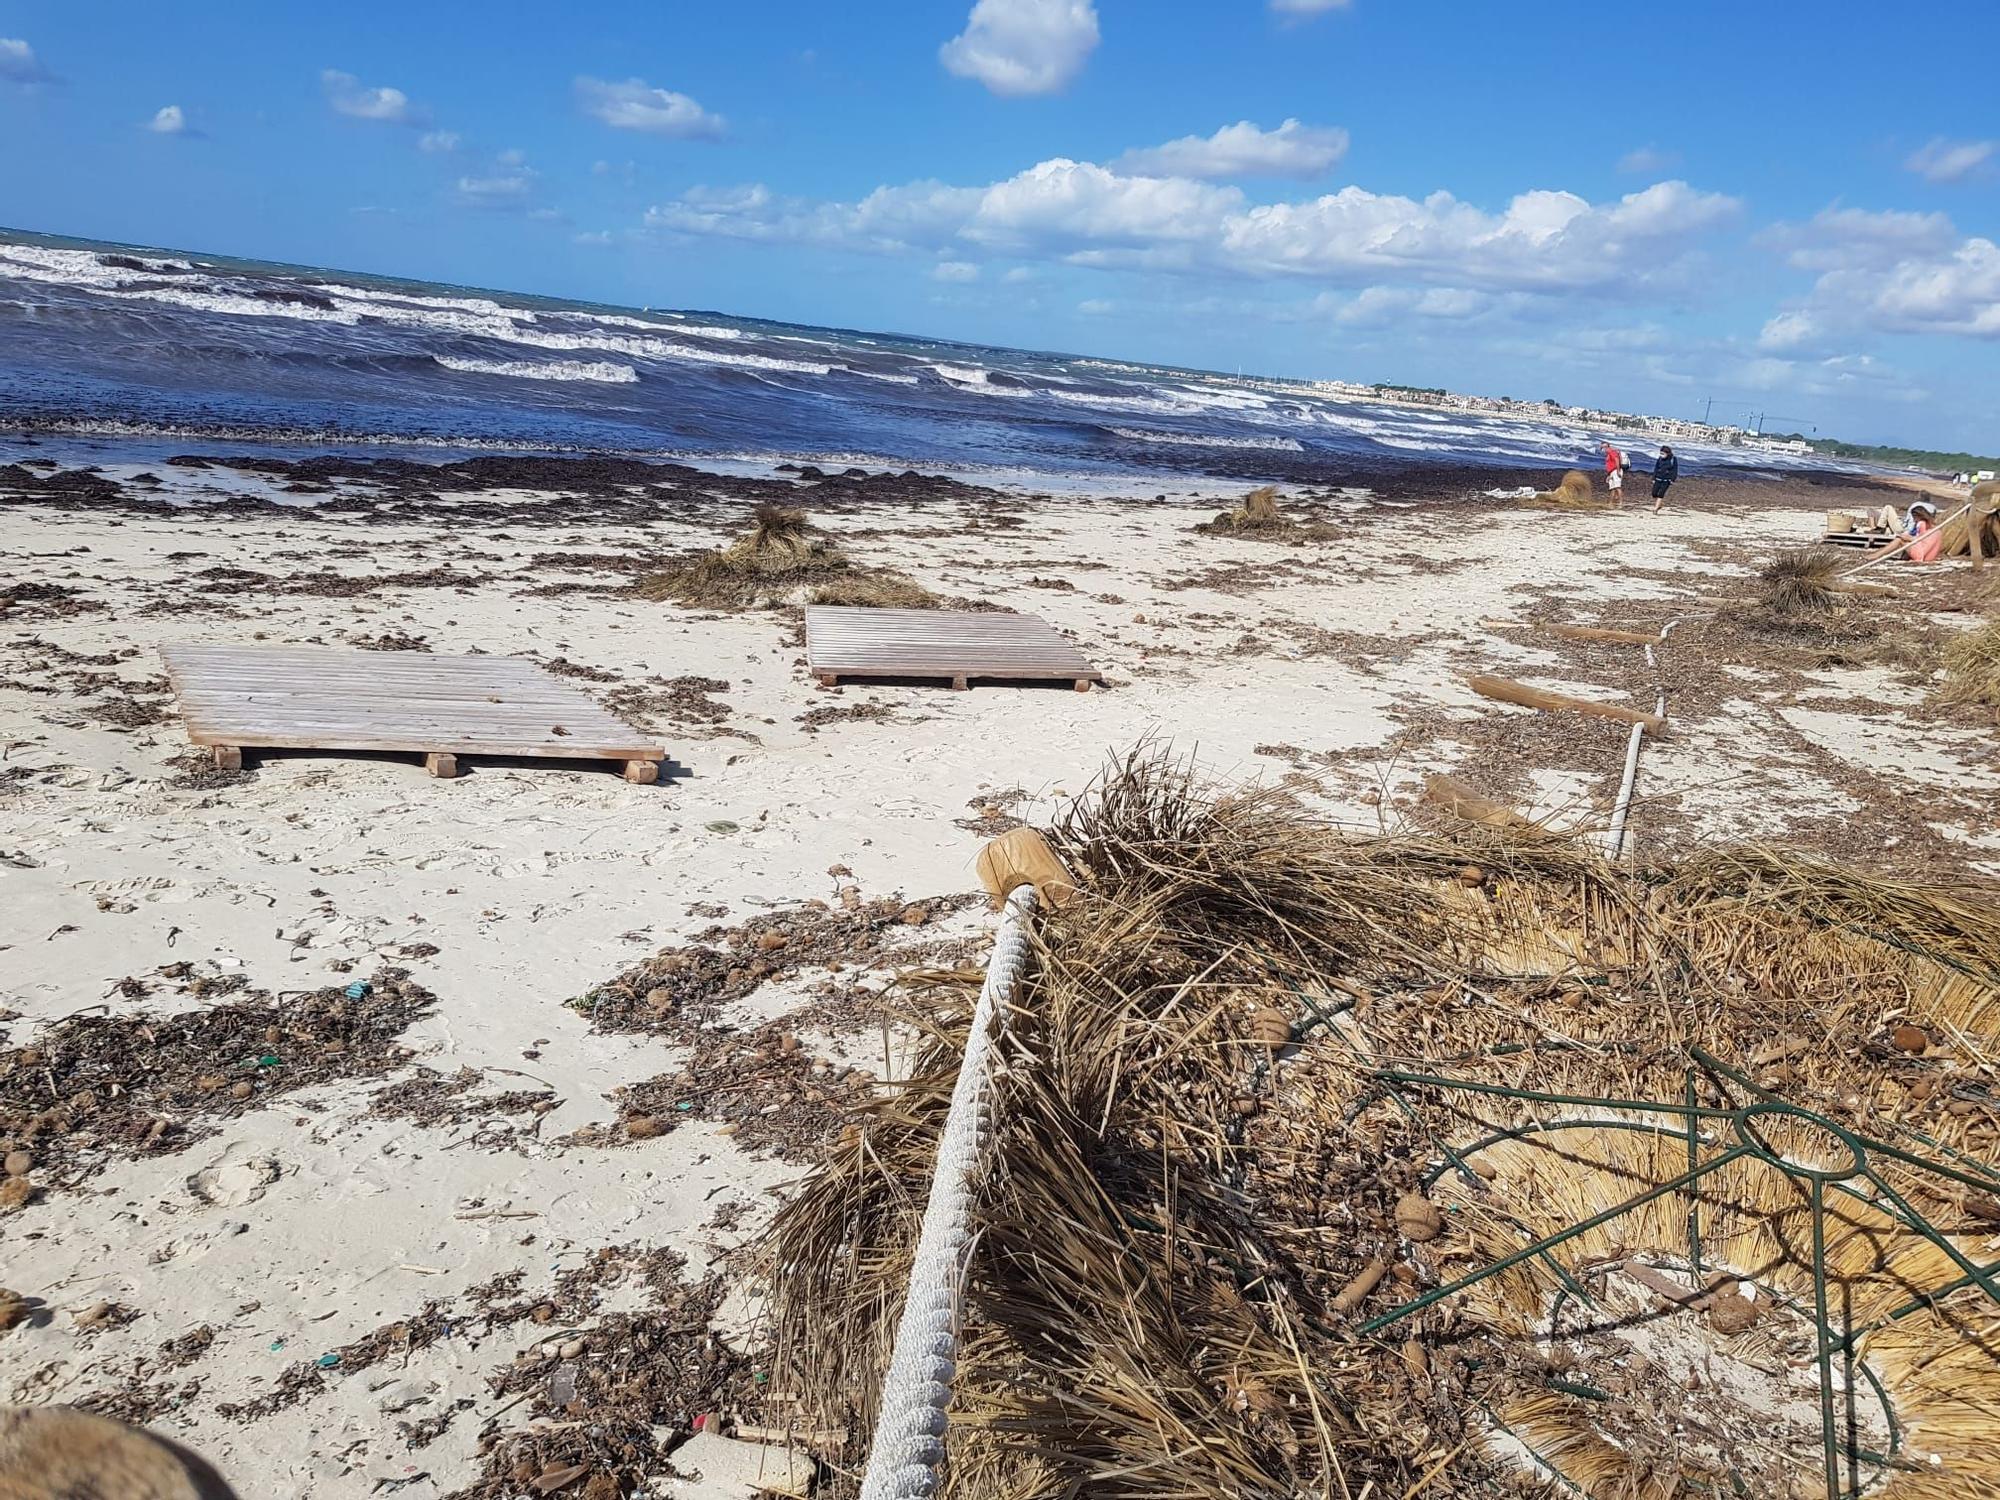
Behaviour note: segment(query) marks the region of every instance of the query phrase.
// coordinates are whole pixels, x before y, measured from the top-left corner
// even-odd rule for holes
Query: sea
[[[1356,473],[1414,461],[1513,468],[1594,467],[1605,432],[1565,419],[1521,421],[1332,396],[1306,384],[1070,354],[1030,351],[679,309],[626,307],[0,230],[0,434],[123,440],[147,447],[210,443],[294,452],[600,452],[724,466],[796,463],[907,467],[1036,484],[1163,478],[1344,483]],[[1683,468],[1745,457],[1687,447]],[[1783,468],[1781,457],[1757,453],[1757,467]]]

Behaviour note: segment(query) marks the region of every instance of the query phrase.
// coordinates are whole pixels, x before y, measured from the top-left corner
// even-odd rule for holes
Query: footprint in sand
[[[234,1207],[257,1201],[282,1173],[277,1159],[266,1156],[256,1156],[233,1159],[228,1152],[191,1176],[186,1180],[189,1191],[196,1199],[215,1206]]]

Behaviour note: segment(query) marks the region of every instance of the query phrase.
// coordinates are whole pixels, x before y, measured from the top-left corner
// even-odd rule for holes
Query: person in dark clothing
[[[1670,487],[1678,479],[1678,462],[1670,446],[1663,445],[1654,465],[1652,494],[1655,502],[1653,508],[1656,513],[1662,509],[1662,503]]]

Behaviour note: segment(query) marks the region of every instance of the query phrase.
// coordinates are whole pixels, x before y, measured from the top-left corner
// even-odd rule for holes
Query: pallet
[[[1011,612],[809,606],[806,613],[807,668],[822,686],[832,687],[843,681],[898,680],[941,681],[960,691],[976,682],[1068,682],[1084,693],[1104,677],[1069,641],[1039,617]]]
[[[161,651],[190,739],[211,752],[218,769],[240,769],[244,749],[263,748],[420,753],[432,777],[456,778],[461,755],[623,762],[624,779],[639,784],[657,783],[667,752],[606,711],[584,692],[532,662],[503,656],[446,656],[412,652],[371,652],[312,647],[175,646]]]

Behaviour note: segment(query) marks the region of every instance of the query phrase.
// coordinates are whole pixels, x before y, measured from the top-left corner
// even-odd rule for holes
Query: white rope
[[[1623,848],[1630,806],[1635,790],[1639,754],[1645,730],[1643,723],[1634,723],[1631,728],[1621,784],[1605,839],[1607,859],[1619,859]],[[1648,669],[1657,670],[1657,660],[1652,643],[1643,648]],[[1664,688],[1656,690],[1656,716],[1664,717],[1665,708]],[[1664,645],[1667,637],[1679,622],[1675,619],[1667,622],[1661,630],[1658,643]]]
[[[988,1126],[989,1063],[994,1022],[1005,1012],[1031,952],[1030,922],[1038,900],[1033,886],[1020,886],[1008,896],[941,1135],[933,1178],[892,1355],[878,1402],[878,1414],[860,1500],[923,1500],[936,1492],[955,1362],[955,1337],[961,1269],[971,1238],[970,1217]]]

